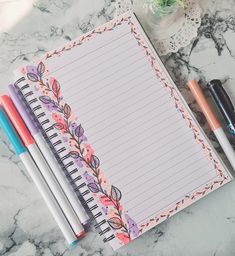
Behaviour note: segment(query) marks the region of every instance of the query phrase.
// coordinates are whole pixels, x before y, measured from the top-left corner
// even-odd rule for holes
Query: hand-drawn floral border
[[[190,116],[187,109],[183,105],[176,90],[162,70],[160,70],[159,65],[156,59],[143,36],[142,36],[133,19],[128,13],[122,17],[120,17],[84,35],[78,39],[60,49],[47,54],[44,59],[45,61],[53,57],[59,57],[64,53],[92,39],[103,32],[111,31],[122,24],[127,23],[130,27],[131,32],[137,41],[138,45],[142,48],[158,78],[162,81],[163,85],[169,92],[177,110],[180,112],[182,117],[185,121],[188,128],[192,131],[194,138],[198,144],[200,144],[205,153],[205,156],[214,164],[214,168],[218,175],[218,180],[216,180],[195,192],[190,195],[186,195],[183,199],[178,201],[175,205],[165,212],[158,214],[154,217],[140,224],[139,234],[136,237],[161,221],[168,218],[176,212],[190,204],[191,200],[197,200],[214,189],[229,181],[229,177],[225,175],[223,171],[222,171],[218,162],[214,157],[211,148],[206,141],[201,138],[201,134],[196,125]],[[115,235],[124,243],[127,244],[130,240],[130,238],[120,233]],[[92,165],[91,162],[86,163],[87,167],[99,166],[99,159],[94,155]],[[62,114],[68,115],[71,109],[66,105],[64,114],[64,107],[59,106],[58,111],[59,113],[63,108]],[[99,180],[97,185],[90,185],[90,190],[94,192],[101,190],[99,186]],[[119,195],[121,198],[121,192],[115,186],[112,187]],[[62,97],[54,104],[56,109],[61,102]],[[102,190],[106,193],[104,195],[112,198],[111,194],[106,194],[107,190]],[[76,133],[78,135],[82,130],[82,126]],[[61,129],[63,127],[60,127],[55,124],[55,128]],[[45,102],[47,98],[40,99]],[[113,228],[115,229],[116,221],[114,221],[115,223]],[[96,168],[94,174],[97,175]],[[72,152],[72,155],[77,155]],[[132,223],[130,220],[129,225]],[[112,220],[110,224],[112,225]]]
[[[28,65],[24,71],[29,81],[36,84],[37,88],[41,91],[42,95],[38,98],[44,106],[51,112],[54,117],[55,122],[52,126],[69,139],[70,143],[70,155],[75,161],[79,161],[81,165],[80,167],[84,167],[88,170],[83,175],[88,183],[87,185],[90,191],[94,194],[99,194],[100,203],[107,207],[106,209],[108,217],[107,221],[110,227],[115,230],[115,234],[119,241],[124,244],[129,243],[129,241],[139,235],[139,230],[136,223],[130,217],[127,212],[124,212],[120,202],[122,197],[121,191],[115,185],[108,186],[106,179],[100,168],[100,160],[93,152],[92,148],[86,142],[85,132],[81,124],[77,124],[72,113],[71,107],[64,101],[61,95],[61,88],[59,82],[54,78],[44,79],[44,75],[48,72],[43,62],[40,62],[37,67]],[[92,154],[87,154],[87,145],[91,153]]]
[[[176,90],[171,84],[166,74],[159,69],[159,64],[156,59],[148,45],[145,39],[138,29],[132,18],[133,17],[129,17],[130,21],[131,32],[136,39],[138,44],[142,48],[158,78],[162,81],[164,87],[169,92],[177,110],[178,110],[185,122],[188,128],[192,131],[194,138],[198,144],[200,144],[204,152],[206,157],[209,161],[213,163],[214,168],[218,176],[218,180],[216,180],[207,185],[203,188],[199,188],[199,190],[195,192],[190,195],[186,195],[183,199],[175,203],[175,205],[168,210],[157,215],[153,218],[151,218],[140,225],[140,229],[141,233],[142,233],[149,229],[161,220],[162,221],[168,218],[176,212],[190,204],[190,201],[197,200],[214,189],[229,181],[230,178],[221,170],[219,162],[214,158],[211,147],[209,145],[202,137],[201,139],[201,134],[195,123],[191,117],[188,111],[182,103]]]

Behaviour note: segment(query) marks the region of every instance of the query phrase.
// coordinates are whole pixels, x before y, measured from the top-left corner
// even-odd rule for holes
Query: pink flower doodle
[[[52,118],[55,122],[53,127],[62,133],[62,135],[68,139],[68,143],[71,149],[70,154],[79,168],[84,167],[87,169],[83,175],[87,182],[87,186],[92,193],[98,197],[100,202],[103,206],[104,210],[103,210],[108,217],[107,221],[109,225],[115,232],[116,237],[123,243],[128,243],[131,239],[131,237],[136,237],[139,233],[137,225],[130,217],[129,215],[123,212],[123,208],[120,202],[122,197],[121,191],[114,185],[108,186],[104,173],[100,168],[100,160],[94,153],[94,151],[87,141],[82,125],[77,123],[72,113],[71,107],[63,101],[63,97],[61,96],[60,85],[58,81],[53,77],[44,81],[43,80],[45,69],[44,63],[40,62],[36,68],[31,66],[27,68],[27,77],[31,82],[36,83],[42,94],[39,99],[46,108],[51,112]]]

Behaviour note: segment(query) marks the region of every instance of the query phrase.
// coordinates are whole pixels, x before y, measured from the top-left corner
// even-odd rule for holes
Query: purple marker
[[[89,217],[77,196],[76,195],[67,181],[62,169],[46,142],[43,136],[33,120],[33,118],[31,114],[27,112],[27,107],[24,103],[17,91],[17,89],[12,85],[8,85],[8,91],[10,96],[14,104],[21,116],[29,130],[36,142],[45,159],[60,185],[68,199],[74,211],[82,224],[87,224],[89,220]]]

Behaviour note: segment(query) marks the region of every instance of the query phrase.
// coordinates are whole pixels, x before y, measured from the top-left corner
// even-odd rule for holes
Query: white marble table
[[[24,168],[7,143],[4,135],[0,132],[0,255],[22,256],[37,255],[76,256],[81,255],[106,256],[110,255],[181,256],[230,256],[235,255],[235,186],[232,182],[148,232],[127,246],[114,253],[100,238],[96,233],[89,231],[86,237],[74,249],[68,247],[44,203]],[[0,0],[0,92],[4,92],[5,86],[12,81],[12,71],[18,66],[71,39],[112,18],[114,9],[114,0],[8,0]],[[202,24],[198,36],[194,43],[176,53],[163,58],[168,69],[200,121],[207,132],[208,127],[185,86],[186,81],[190,78],[199,79],[202,83],[214,78],[221,79],[235,103],[235,0],[200,0],[203,9]],[[210,138],[214,141],[213,135],[208,131]],[[234,146],[235,146],[235,139],[230,138]],[[216,142],[213,144],[221,151]]]

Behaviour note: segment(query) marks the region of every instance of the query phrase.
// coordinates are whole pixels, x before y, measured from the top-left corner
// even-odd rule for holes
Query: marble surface
[[[234,181],[215,192],[151,230],[130,244],[114,253],[109,246],[104,244],[98,235],[90,230],[85,238],[80,241],[78,246],[72,249],[68,247],[44,203],[24,168],[9,146],[4,135],[0,132],[0,255],[12,256],[51,255],[78,256],[99,255],[106,256],[110,255],[183,256],[235,256],[235,188]],[[8,0],[0,0],[0,93],[4,92],[6,84],[12,82],[12,71],[21,64],[31,60],[75,37],[112,18],[114,11],[114,0]],[[162,57],[169,71],[217,149],[221,152],[203,117],[199,111],[185,85],[189,78],[199,79],[202,84],[211,79],[218,78],[222,80],[235,103],[235,0],[201,0],[200,3],[203,9],[202,18],[202,24],[198,32],[198,37],[187,47],[174,54]],[[231,142],[235,147],[235,139],[230,138]]]

